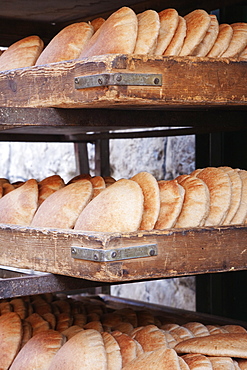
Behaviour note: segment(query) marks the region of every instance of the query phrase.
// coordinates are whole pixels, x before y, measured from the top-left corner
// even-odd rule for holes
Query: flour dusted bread
[[[144,207],[143,211],[142,220],[139,228],[142,230],[152,230],[158,218],[160,210],[160,194],[159,187],[157,181],[151,173],[147,172],[141,172],[130,178],[139,184],[143,192],[144,198]]]
[[[175,33],[171,41],[163,54],[163,55],[168,56],[176,56],[180,54],[186,35],[186,29],[187,31],[186,23],[185,19],[183,17],[179,16],[178,25],[176,29]]]
[[[121,179],[105,189],[86,206],[79,216],[74,228],[76,230],[92,231],[111,232],[129,232],[138,230],[142,220],[144,197],[141,187],[135,181],[126,179]]]
[[[162,348],[157,350],[149,352],[146,352],[131,362],[122,369],[125,370],[138,370],[142,369],[149,370],[181,370],[178,357],[175,351],[171,349]]]
[[[209,28],[211,23],[211,19],[209,15],[205,10],[201,9],[196,9],[185,16],[186,24],[187,28],[187,32],[182,49],[180,53],[181,56],[185,56],[192,55],[197,46],[201,43],[205,36]]]
[[[155,225],[155,229],[163,229],[170,228],[174,226],[179,215],[181,211],[183,203],[185,191],[183,187],[175,180],[159,180],[158,184],[160,192],[160,210],[159,215],[157,221]]]
[[[223,59],[225,57],[229,58],[232,57],[236,57],[244,50],[247,45],[247,23],[242,22],[238,22],[238,23],[231,24],[232,30],[233,28],[233,33],[232,38],[228,47],[224,53],[222,55]]]
[[[14,43],[7,49],[4,52],[0,57],[0,71],[2,71],[19,68],[29,67],[35,65],[35,64],[43,49],[44,45],[43,41],[41,40],[39,36],[33,35],[34,36],[29,36]]]
[[[224,221],[226,217],[230,207],[231,197],[231,184],[229,176],[225,171],[219,168],[213,167],[205,167],[207,168],[195,170],[195,171],[191,173],[205,182],[209,190],[210,196],[210,208],[208,216],[205,221],[205,226],[221,225]]]
[[[223,23],[219,25],[219,30],[216,41],[207,55],[207,57],[220,57],[226,50],[229,46],[230,42],[232,38],[233,32],[233,28],[228,24]]]
[[[160,28],[158,37],[157,41],[157,45],[155,51],[155,55],[163,55],[165,51],[169,45],[176,31],[179,21],[179,15],[176,9],[170,8],[166,9],[162,10],[164,11],[159,12],[160,22]]]
[[[217,18],[213,13],[209,15],[211,19],[210,25],[203,39],[199,45],[195,48],[191,55],[195,56],[202,57],[206,56],[213,46],[217,38],[219,31],[219,24]]]
[[[81,52],[93,34],[94,30],[93,26],[85,22],[77,22],[79,23],[74,23],[62,29],[50,42],[45,48],[37,60],[35,65],[41,65],[69,60],[78,58]]]
[[[138,25],[138,29],[136,43],[134,51],[135,54],[152,54],[156,48],[158,35],[159,35],[160,25],[160,21],[159,16],[157,12],[153,10],[147,10],[142,13],[137,14]]]
[[[56,331],[50,329],[50,330],[46,332],[42,332],[31,338],[24,346],[20,351],[16,357],[10,368],[12,370],[33,370],[35,369],[44,370],[48,369],[52,359],[57,352],[62,346],[65,343],[66,339],[64,336]]]
[[[92,56],[113,53],[129,54],[133,53],[135,47],[137,35],[138,25],[137,17],[134,11],[127,7],[122,7],[111,15],[101,26],[92,37],[84,48],[80,54],[79,59]]]
[[[40,227],[67,228],[73,228],[78,217],[80,213],[83,209],[88,203],[91,199],[93,195],[93,186],[89,180],[81,180],[66,186],[58,190],[51,195],[41,204],[36,213],[32,221],[31,226],[34,227]]]
[[[36,180],[32,179],[27,181],[20,187],[15,189],[1,198],[0,201],[0,223],[21,225],[28,226],[31,222],[38,205],[38,185]]]
[[[83,330],[79,332],[68,340],[59,350],[55,355],[52,360],[49,370],[59,370],[63,369],[70,370],[82,370],[82,366],[84,370],[107,370],[107,356],[103,340],[101,335],[98,331],[91,329]]]
[[[194,353],[201,354],[209,356],[225,356],[232,357],[247,358],[247,333],[228,333],[224,334],[222,333],[208,336],[192,338],[179,343],[175,346],[175,350],[180,354],[187,353]]]
[[[179,176],[177,179],[178,183],[184,188],[185,192],[183,204],[181,211],[179,215],[175,224],[175,227],[196,227],[203,226],[207,217],[209,213],[210,201],[210,196],[208,188],[204,181],[196,177],[188,175],[183,176]]]
[[[8,370],[15,357],[20,349],[23,332],[21,320],[18,314],[14,312],[9,312],[0,316],[0,365],[2,370]]]

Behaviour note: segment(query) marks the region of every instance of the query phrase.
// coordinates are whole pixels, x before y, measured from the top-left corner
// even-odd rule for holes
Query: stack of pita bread
[[[82,231],[113,232],[134,232],[138,230],[160,230],[172,228],[185,228],[228,225],[243,225],[247,223],[247,171],[224,166],[220,167],[208,167],[196,170],[189,174],[181,175],[172,180],[156,180],[152,174],[144,171],[137,174],[130,179],[121,179],[117,181],[113,177],[92,176],[88,174],[76,176],[66,184],[59,175],[54,175],[39,181],[32,179],[25,182],[11,184],[7,179],[0,179],[0,223],[37,227],[72,229]]]
[[[42,40],[37,35],[29,36],[14,43],[0,56],[0,71],[58,62],[108,54],[135,54],[163,56],[186,56],[224,58],[238,58],[246,60],[247,48],[247,23],[239,22],[232,24],[220,24],[214,14],[208,14],[204,9],[197,9],[183,17],[179,15],[176,9],[169,8],[159,12],[150,9],[137,14],[129,7],[122,7],[110,15],[108,19],[98,18],[94,19],[90,22],[79,22],[71,24],[62,29],[50,42],[45,48]]]
[[[88,370],[137,370],[143,369],[152,370],[161,370],[206,369],[215,370],[228,369],[232,370],[246,369],[247,357],[247,330],[242,326],[233,324],[223,325],[205,325],[201,322],[187,321],[185,316],[179,319],[184,324],[177,324],[171,312],[167,317],[150,309],[125,307],[116,309],[108,308],[104,302],[96,298],[80,296],[61,297],[50,293],[38,295],[11,298],[0,301],[0,347],[1,369],[8,370],[32,370],[36,369],[49,370],[57,369],[62,370],[78,370],[82,368]]]

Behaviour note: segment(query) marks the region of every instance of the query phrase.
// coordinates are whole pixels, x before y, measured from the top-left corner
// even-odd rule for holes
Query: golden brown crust
[[[152,54],[156,48],[158,35],[159,35],[160,25],[160,20],[159,15],[156,11],[152,10],[147,10],[142,13],[137,14],[138,25],[138,29],[136,43],[134,51],[135,54]]]
[[[78,59],[81,59],[85,57],[89,57],[97,55],[117,53],[124,54],[129,54],[133,53],[135,47],[137,35],[138,25],[137,17],[133,10],[127,7],[122,7],[111,15],[102,25],[98,30],[91,38],[85,47],[79,55]]]
[[[174,35],[171,41],[163,54],[163,55],[168,56],[178,56],[180,53],[186,36],[186,32],[187,28],[185,19],[183,17],[179,16],[178,26],[177,27]]]
[[[209,359],[205,356],[201,354],[191,353],[193,354],[187,354],[182,356],[182,358],[188,365],[190,369],[191,370],[197,370],[201,369],[206,370],[213,370],[212,364],[211,363]]]
[[[122,358],[119,345],[115,338],[114,337],[111,333],[103,332],[101,334],[104,342],[105,350],[106,348],[107,360],[107,370],[121,370],[122,368]]]
[[[239,22],[237,23],[231,24],[232,30],[233,28],[233,33],[232,38],[228,47],[225,52],[220,56],[224,58],[236,57],[244,50],[247,45],[247,23],[243,22]]]
[[[155,55],[163,55],[173,38],[175,34],[179,21],[179,17],[178,13],[176,9],[170,8],[166,9],[162,10],[164,11],[159,12],[160,22],[160,28],[156,48],[154,52]]]
[[[20,40],[13,44],[7,49],[4,52],[0,57],[0,71],[3,71],[18,68],[22,68],[29,67],[35,65],[36,61],[43,50],[44,45],[43,41],[37,36],[35,35],[33,36],[29,36],[25,38]]]
[[[225,52],[229,45],[232,38],[233,32],[233,31],[232,27],[228,24],[223,23],[219,25],[219,32],[216,40],[213,46],[207,55],[207,57],[219,57]]]
[[[210,14],[211,22],[209,27],[203,39],[199,45],[195,48],[191,55],[201,57],[205,57],[211,49],[213,46],[217,38],[219,31],[219,24],[216,16],[212,14]]]
[[[181,56],[187,56],[192,54],[195,49],[202,41],[205,36],[207,31],[208,31],[211,21],[211,19],[209,15],[205,10],[201,9],[196,9],[188,14],[184,17],[186,21],[187,31],[187,32],[182,49],[180,53]]]
[[[105,21],[105,19],[101,17],[97,17],[99,18],[96,18],[91,21],[90,20],[90,24],[93,26],[94,32],[94,33],[100,28]]]
[[[94,31],[93,26],[85,22],[77,22],[79,23],[74,23],[62,29],[50,42],[45,48],[36,62],[36,65],[41,65],[58,62],[70,60],[77,59],[83,49],[89,40],[92,36]]]
[[[154,325],[147,325],[136,332],[132,337],[140,343],[142,347],[145,352],[156,350],[160,348],[168,348],[168,345],[165,333],[156,326]]]
[[[38,205],[39,205],[47,198],[56,191],[64,187],[65,185],[64,180],[58,175],[53,175],[41,180],[38,184],[39,194],[38,201]]]

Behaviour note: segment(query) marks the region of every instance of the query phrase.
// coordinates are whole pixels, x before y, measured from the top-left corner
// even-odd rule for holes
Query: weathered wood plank
[[[66,230],[57,230],[37,229],[2,225],[0,229],[0,264],[21,268],[25,268],[97,281],[107,282],[132,281],[199,274],[203,273],[242,270],[247,269],[247,228],[241,226],[231,227],[184,229],[175,229],[159,231],[131,233],[126,235],[114,233],[82,233]],[[88,248],[108,250],[117,250],[124,247],[138,246],[156,243],[158,250],[158,255],[154,256],[107,262],[96,262],[76,259],[71,256],[71,246],[82,246]]]
[[[153,57],[112,54],[85,59],[81,61],[71,61],[8,71],[0,73],[0,107],[51,107],[74,108],[143,108],[148,107],[171,108],[206,107],[245,106],[247,99],[247,89],[246,82],[247,62],[224,59],[212,60],[208,58],[180,57],[173,58],[169,57]],[[163,76],[163,86],[114,86],[92,87],[79,90],[75,88],[74,78],[82,76],[116,72],[129,73],[157,73]]]

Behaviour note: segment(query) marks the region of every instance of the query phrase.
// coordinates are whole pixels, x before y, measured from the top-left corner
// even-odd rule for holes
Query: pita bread
[[[157,326],[153,325],[147,325],[135,333],[132,337],[140,343],[144,351],[147,352],[159,349],[160,348],[168,348],[168,344],[167,341],[166,336],[163,330],[160,330]]]
[[[94,33],[98,30],[105,21],[105,19],[101,17],[99,17],[94,19],[89,23],[93,26],[94,32]]]
[[[123,370],[138,370],[142,369],[149,370],[181,370],[178,357],[176,353],[173,349],[162,348],[157,350],[149,352],[146,352],[123,368]]]
[[[142,220],[139,229],[144,230],[152,230],[158,218],[160,210],[160,196],[159,187],[157,181],[154,176],[150,173],[146,172],[140,172],[130,179],[138,183],[141,188],[143,192],[144,198],[144,207],[143,211]]]
[[[92,183],[93,187],[93,198],[97,196],[100,192],[106,188],[106,186],[104,178],[100,176],[96,176],[89,178],[89,180]]]
[[[38,184],[39,193],[38,200],[38,205],[39,205],[50,195],[56,191],[64,187],[65,185],[64,180],[58,175],[53,175],[41,180]]]
[[[36,65],[41,65],[58,62],[76,59],[78,58],[81,52],[93,34],[94,30],[93,26],[85,22],[80,22],[78,23],[74,23],[62,29],[50,42],[45,48],[41,54],[36,62]]]
[[[230,333],[247,333],[247,330],[243,327],[239,325],[229,324],[228,325],[224,325],[220,327]]]
[[[80,331],[75,335],[70,338],[59,350],[54,356],[50,365],[49,370],[59,370],[63,369],[70,370],[80,370],[83,365],[83,369],[88,370],[94,369],[95,370],[107,370],[107,357],[106,352],[101,334],[98,331],[91,329]]]
[[[182,357],[178,356],[179,363],[180,367],[181,370],[190,370],[189,366],[188,365],[184,360]]]
[[[30,323],[24,320],[23,319],[22,324],[23,333],[21,342],[20,349],[32,338],[32,327]]]
[[[238,359],[237,361],[238,365],[241,370],[247,370],[247,360],[242,359]]]
[[[118,343],[112,334],[106,332],[102,332],[104,333],[101,333],[103,340],[106,352],[107,358],[107,370],[121,370],[122,368],[122,358],[119,345]]]
[[[183,187],[179,184],[178,184],[177,180],[159,180],[158,184],[160,192],[160,210],[159,215],[157,221],[155,225],[155,229],[161,229],[172,228],[175,224],[178,217],[181,211],[183,203],[185,191]]]
[[[38,369],[43,370],[48,369],[53,357],[62,346],[65,342],[65,337],[61,334],[53,330],[48,330],[50,331],[40,333],[30,339],[26,344],[20,351],[16,357],[10,369],[13,370],[29,370]]]
[[[187,328],[182,326],[179,326],[169,330],[170,333],[173,337],[177,343],[178,343],[187,339],[194,337],[193,333]]]
[[[95,34],[91,38],[80,54],[78,59],[81,59],[85,57],[89,57],[97,55],[117,53],[124,54],[132,54],[134,50],[136,42],[138,28],[138,24],[137,17],[134,11],[127,7],[122,7],[111,15],[101,26]]]
[[[214,370],[235,370],[235,368],[234,363],[232,358],[228,357],[220,357],[214,356],[216,357],[209,357],[209,359],[212,365],[213,369]]]
[[[17,313],[13,312],[9,312],[0,316],[0,342],[1,364],[1,369],[8,370],[12,362],[20,349],[23,332],[21,319]]]
[[[34,312],[24,320],[30,323],[32,327],[32,331],[33,335],[34,336],[41,332],[46,331],[50,329],[49,323],[38,314]]]
[[[225,356],[232,357],[247,358],[247,333],[230,333],[226,334],[216,334],[208,336],[192,338],[179,343],[175,346],[175,350],[179,353],[196,353],[211,356]]]
[[[37,36],[29,36],[25,38],[20,40],[13,44],[7,49],[4,52],[0,57],[0,71],[10,70],[12,69],[29,67],[35,65],[36,61],[41,53],[43,49],[44,45],[43,41]]]
[[[233,218],[231,222],[233,224],[241,224],[246,223],[247,211],[247,171],[245,170],[241,170],[235,169],[235,170],[239,175],[241,179],[242,183],[242,187],[240,203],[239,207]]]
[[[210,201],[210,196],[208,188],[204,181],[196,177],[192,176],[182,177],[177,178],[178,183],[184,188],[185,192],[183,204],[181,211],[178,217],[174,227],[196,227],[203,226],[207,217],[209,213]]]
[[[199,354],[192,353],[194,354],[192,354],[187,354],[182,356],[182,358],[188,365],[190,369],[191,370],[201,370],[199,369],[208,370],[214,370],[210,361],[206,356]]]
[[[73,228],[78,217],[80,213],[88,203],[91,199],[93,195],[93,187],[90,181],[86,180],[81,180],[66,186],[58,190],[52,194],[41,204],[34,217],[31,224],[32,227],[44,227],[61,228],[66,229]]]
[[[177,27],[174,35],[171,41],[163,54],[163,55],[168,56],[176,56],[180,54],[184,41],[184,40],[186,36],[186,32],[187,28],[185,19],[183,17],[179,16],[178,26]]]
[[[211,335],[224,333],[228,333],[228,331],[219,326],[211,325],[206,325],[206,327]]]
[[[209,28],[211,23],[211,19],[209,15],[205,10],[201,9],[196,9],[184,17],[186,21],[187,32],[182,49],[179,56],[186,56],[191,55],[196,48],[203,40]]]
[[[124,179],[121,179],[105,189],[87,205],[80,215],[74,227],[75,230],[93,231],[112,232],[131,232],[139,229],[142,219],[144,199],[142,190],[136,181]]]
[[[207,57],[220,57],[226,50],[229,46],[231,39],[232,39],[233,31],[232,27],[229,24],[225,24],[223,23],[219,25],[219,32],[216,40],[213,46],[207,55]]]
[[[38,185],[36,180],[32,179],[27,181],[20,187],[15,189],[9,193],[3,196],[0,200],[0,223],[7,224],[11,224],[29,226],[31,222],[38,205]]]
[[[14,298],[10,300],[10,304],[12,305],[13,309],[13,311],[17,313],[20,317],[21,319],[25,319],[27,315],[27,309],[26,305],[24,301],[21,297],[17,298]]]
[[[211,22],[209,27],[203,39],[199,45],[195,48],[191,55],[201,57],[205,57],[211,49],[213,46],[217,38],[219,31],[219,24],[216,16],[212,14],[210,14]]]
[[[199,322],[189,322],[183,325],[183,327],[185,327],[190,330],[190,331],[195,337],[200,336],[205,336],[210,335],[210,334],[206,326]]]
[[[77,325],[73,325],[61,332],[61,334],[65,336],[67,339],[68,340],[78,333],[79,332],[85,329],[83,329],[83,328]]]
[[[122,358],[122,366],[123,368],[129,363],[142,354],[143,352],[142,346],[136,340],[132,338],[128,335],[119,331],[114,331],[111,333],[119,345]]]
[[[205,221],[205,226],[210,226],[221,225],[224,221],[229,210],[231,199],[231,184],[230,179],[228,174],[220,168],[212,167],[207,167],[197,173],[195,170],[191,175],[197,174],[197,177],[204,181],[209,189],[210,197],[210,209],[209,214]]]
[[[224,170],[229,176],[231,183],[232,192],[230,206],[229,210],[225,219],[223,223],[223,225],[227,225],[232,224],[232,220],[236,213],[240,205],[241,196],[242,190],[242,181],[238,171],[236,171],[230,167],[218,167]]]
[[[178,12],[174,9],[173,8],[169,8],[159,12],[160,24],[160,28],[158,37],[157,41],[157,45],[154,54],[157,55],[163,55],[165,51],[166,50],[175,34],[179,21],[179,16]]]
[[[160,25],[160,21],[159,16],[157,12],[153,10],[147,10],[142,13],[137,14],[138,25],[138,29],[136,43],[134,51],[135,54],[152,54],[156,48],[158,35],[159,35]]]
[[[247,59],[247,45],[244,50],[240,53],[239,58],[245,60]]]
[[[233,33],[232,38],[228,47],[225,52],[220,56],[224,58],[226,57],[229,58],[238,56],[245,48],[247,45],[247,23],[241,22],[237,23],[231,24],[232,30],[233,28]]]
[[[90,180],[92,177],[90,174],[82,174],[78,175],[72,178],[67,184],[68,185],[77,181],[84,179]]]

